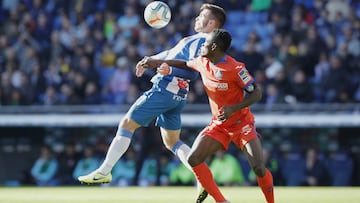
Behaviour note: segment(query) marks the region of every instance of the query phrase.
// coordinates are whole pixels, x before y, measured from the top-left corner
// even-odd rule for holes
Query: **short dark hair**
[[[232,38],[231,34],[226,30],[224,29],[216,29],[212,31],[213,36],[213,40],[219,47],[223,52],[226,52],[229,48],[231,44]]]
[[[202,11],[206,9],[210,10],[212,14],[216,19],[217,23],[218,21],[219,28],[223,27],[226,21],[226,13],[224,9],[219,6],[212,4],[206,3],[201,6],[200,11]]]

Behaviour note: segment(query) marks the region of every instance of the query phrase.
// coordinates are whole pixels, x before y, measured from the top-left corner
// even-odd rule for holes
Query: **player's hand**
[[[225,122],[232,114],[234,112],[232,107],[228,106],[224,106],[220,108],[219,113],[221,114],[219,114],[217,119],[222,122]]]
[[[142,62],[143,64],[142,60],[138,62],[136,66],[136,70],[135,73],[137,77],[141,77],[145,71],[146,70],[143,65]]]
[[[158,67],[161,63],[161,60],[157,59],[154,59],[150,57],[145,56],[139,63],[141,63],[139,64],[145,68],[154,68]]]
[[[160,65],[161,66],[157,68],[157,73],[158,73],[162,75],[167,75],[171,74],[171,68],[167,63],[163,63]]]

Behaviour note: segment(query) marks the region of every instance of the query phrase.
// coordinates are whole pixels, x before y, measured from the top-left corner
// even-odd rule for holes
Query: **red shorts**
[[[229,126],[223,125],[225,124],[218,121],[211,120],[213,121],[202,131],[202,135],[203,134],[212,138],[216,140],[222,144],[224,150],[227,150],[231,141],[242,150],[245,145],[245,144],[252,140],[258,138],[256,137],[260,137],[260,133],[257,133],[256,128],[253,122],[249,123],[246,122]]]

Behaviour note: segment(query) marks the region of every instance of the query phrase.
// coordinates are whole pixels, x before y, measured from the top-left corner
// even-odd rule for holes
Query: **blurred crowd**
[[[320,151],[313,147],[309,147],[302,151],[286,150],[282,151],[278,151],[267,148],[263,150],[265,163],[274,176],[275,185],[280,186],[350,186],[354,184],[352,179],[354,170],[354,163],[350,155],[344,151]],[[112,182],[102,186],[115,186],[122,187],[138,185],[143,187],[152,186],[187,186],[196,185],[195,177],[192,172],[185,167],[178,159],[165,151],[161,152],[154,150],[145,157],[141,156],[144,159],[139,163],[139,157],[133,147],[130,147],[123,157],[118,161],[112,171],[113,178]],[[65,145],[65,149],[59,153],[54,152],[51,146],[47,145],[43,146],[39,156],[34,162],[28,174],[26,179],[19,180],[21,185],[53,186],[76,185],[80,184],[77,180],[78,176],[85,175],[96,169],[104,158],[104,153],[96,150],[97,148],[92,145],[86,145],[80,154],[76,149],[76,145],[70,143]],[[241,153],[227,153],[223,151],[218,151],[213,157],[209,158],[208,163],[216,182],[222,186],[252,186],[257,185],[256,177],[248,164],[245,156]],[[159,152],[158,155],[154,153]]]
[[[352,135],[333,129],[322,128],[314,129],[280,128],[272,129],[259,129],[260,134],[266,135],[262,138],[264,161],[266,166],[272,173],[274,177],[274,184],[278,186],[359,186],[359,154],[351,150],[351,144],[343,142]],[[20,173],[5,181],[5,185],[18,185],[56,186],[79,185],[78,176],[85,175],[96,169],[104,159],[115,130],[114,128],[78,129],[59,128],[50,130],[44,135],[43,142],[38,141],[32,152],[18,155],[20,159],[28,160],[26,165],[16,167],[22,168]],[[134,137],[129,149],[116,164],[112,171],[113,182],[100,186],[115,186],[119,187],[134,186],[195,186],[195,177],[162,143],[159,129],[153,125],[146,128],[141,128],[135,132]],[[228,151],[219,151],[207,160],[209,166],[217,183],[223,186],[253,186],[257,185],[256,176],[252,171],[246,157],[235,145],[231,144]],[[201,128],[184,128],[181,135],[184,141],[191,145]],[[356,143],[354,138],[351,142]]]
[[[131,104],[143,92],[151,86],[150,79],[154,72],[149,70],[141,79],[134,76],[134,65],[144,56],[152,55],[171,47],[183,37],[193,34],[193,20],[198,10],[205,1],[191,0],[166,1],[172,9],[172,20],[168,26],[160,30],[152,29],[143,22],[142,13],[149,0],[11,0],[1,0],[0,11],[0,105],[67,105],[90,104]],[[351,103],[360,101],[360,2],[354,0],[209,0],[205,2],[218,4],[227,11],[228,17],[225,27],[233,36],[231,54],[241,61],[245,62],[248,69],[259,83],[263,86],[264,96],[261,102],[271,108],[273,104],[284,103]],[[189,103],[208,103],[200,81],[192,82]]]

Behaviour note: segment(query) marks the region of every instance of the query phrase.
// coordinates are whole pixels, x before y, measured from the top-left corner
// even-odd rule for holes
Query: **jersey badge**
[[[221,71],[222,70],[216,70],[215,73],[215,78],[219,80],[222,79],[223,75]]]

